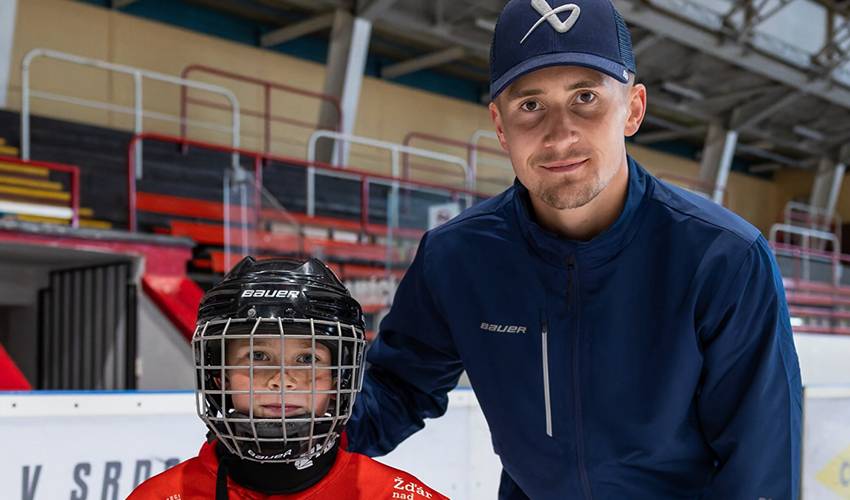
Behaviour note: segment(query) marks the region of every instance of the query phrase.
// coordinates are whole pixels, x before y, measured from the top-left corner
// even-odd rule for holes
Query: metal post
[[[398,217],[399,207],[399,182],[395,179],[391,185],[390,195],[387,208],[388,212],[387,229],[387,245],[386,268],[388,273],[391,271],[394,260],[394,232],[399,223]],[[400,152],[398,147],[392,149],[392,176],[398,180],[400,169],[399,156]]]
[[[125,371],[124,390],[135,390],[137,385],[137,372],[136,368],[137,344],[137,289],[131,274],[132,265],[125,263],[126,275],[126,291],[125,340]]]
[[[29,68],[32,57],[30,53],[22,60],[21,85],[21,135],[20,139],[21,149],[21,159],[26,161],[30,160],[30,95],[29,72]]]
[[[142,74],[138,71],[133,72],[134,86],[134,134],[140,134],[143,132],[143,111]],[[142,157],[142,140],[140,139],[136,145],[135,153],[136,159],[136,178],[141,179],[143,174]]]
[[[737,144],[738,134],[737,130],[729,130],[720,123],[716,122],[710,125],[701,163],[700,176],[702,181],[713,186],[713,191],[709,193],[715,202],[722,205],[731,166]]]
[[[353,134],[355,122],[367,57],[372,25],[371,21],[357,17],[354,21],[341,101],[343,114],[342,133]],[[341,155],[334,164],[349,165],[349,159],[350,143],[342,143],[342,151]]]
[[[225,261],[224,266],[226,270],[230,267],[231,255],[230,214],[230,184],[231,170],[227,169],[224,173],[223,178],[223,192],[224,196],[223,211],[223,225],[224,255]]]

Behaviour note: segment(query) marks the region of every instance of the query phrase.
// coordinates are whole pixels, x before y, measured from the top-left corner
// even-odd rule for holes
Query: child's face
[[[249,367],[253,356],[253,391],[275,391],[279,394],[254,392],[253,415],[260,418],[279,418],[284,412],[287,417],[293,417],[326,414],[331,394],[315,394],[311,408],[311,394],[290,394],[292,390],[311,390],[315,386],[316,391],[330,390],[334,383],[332,370],[328,367],[332,364],[331,353],[326,346],[316,343],[314,350],[309,339],[285,339],[283,344],[285,360],[281,361],[281,339],[255,338],[252,353],[248,339],[229,340],[226,348],[227,366],[242,366],[246,368],[231,368],[226,370],[226,390],[247,391],[252,387]],[[232,394],[232,404],[237,411],[249,415],[250,394]],[[281,386],[286,392],[284,405],[281,401]],[[312,365],[314,357],[316,366],[314,383]],[[284,365],[288,368],[281,374],[280,365]]]

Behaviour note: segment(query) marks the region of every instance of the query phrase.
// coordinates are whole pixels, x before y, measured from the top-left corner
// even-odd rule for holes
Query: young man
[[[513,187],[425,235],[369,354],[370,366],[349,427],[351,448],[373,456],[383,454],[446,410],[448,394],[465,368],[490,428],[494,447],[503,462],[500,499],[796,499],[799,486],[801,384],[781,277],[768,244],[754,227],[712,202],[658,181],[626,154],[625,138],[638,132],[646,107],[646,88],[634,82],[636,72],[628,30],[609,0],[510,0],[497,21],[491,55],[491,113],[502,147],[509,153],[517,178]]]
[[[201,447],[200,454],[143,483],[130,495],[130,500],[207,499],[362,499],[393,498],[419,500],[446,498],[408,474],[346,450],[344,429],[361,384],[365,341],[361,308],[329,268],[318,260],[298,261],[283,259],[257,262],[248,256],[202,298],[193,343],[196,366],[199,415],[209,428],[211,439]]]

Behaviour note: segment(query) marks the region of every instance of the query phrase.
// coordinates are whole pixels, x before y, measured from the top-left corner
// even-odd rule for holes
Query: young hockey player
[[[344,429],[362,382],[365,343],[362,309],[331,270],[316,258],[304,261],[285,259],[257,261],[247,256],[218,284],[205,294],[200,305],[193,346],[197,376],[196,389],[199,415],[208,427],[210,440],[201,447],[200,454],[144,482],[130,495],[129,500],[252,499],[445,499],[413,476],[347,450]]]

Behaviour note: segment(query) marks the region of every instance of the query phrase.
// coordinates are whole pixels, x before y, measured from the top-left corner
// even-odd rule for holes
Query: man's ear
[[[489,105],[489,109],[491,118],[495,127],[498,139],[503,150],[509,152],[507,141],[506,141],[501,113],[496,102],[492,101]]]
[[[642,84],[634,84],[628,91],[628,95],[627,99],[628,113],[624,129],[624,135],[629,138],[637,133],[644,119],[647,107],[647,92],[646,87]]]

